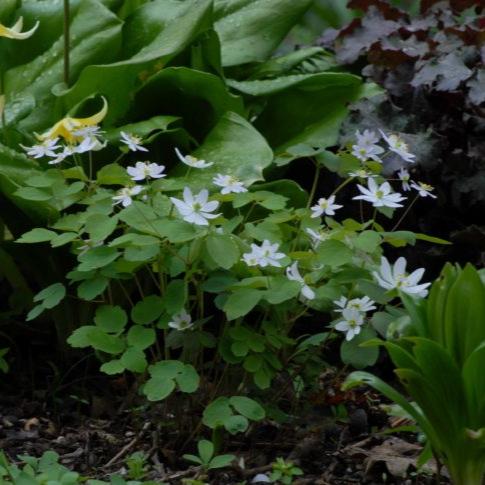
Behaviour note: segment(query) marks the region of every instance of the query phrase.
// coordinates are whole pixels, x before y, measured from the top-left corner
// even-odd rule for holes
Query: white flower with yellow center
[[[120,132],[121,138],[121,142],[128,146],[129,150],[134,151],[134,152],[139,151],[148,152],[148,149],[142,146],[142,138],[132,134],[122,131]]]
[[[193,324],[191,315],[186,312],[186,310],[182,310],[181,312],[177,314],[172,316],[172,320],[168,324],[169,327],[179,331],[184,331],[189,329],[193,327],[194,323]]]
[[[54,151],[62,147],[57,144],[60,138],[55,138],[53,139],[47,139],[43,141],[39,144],[28,147],[21,144],[20,145],[26,152],[30,156],[34,158],[51,157],[56,157],[59,155]]]
[[[242,260],[249,266],[258,266],[265,267],[269,266],[278,267],[282,267],[280,260],[287,256],[283,253],[279,252],[279,244],[277,243],[272,244],[269,240],[264,240],[260,247],[255,244],[251,244],[251,252],[243,254]]]
[[[427,289],[431,283],[425,283],[419,284],[420,279],[421,280],[425,270],[422,268],[416,270],[408,275],[406,272],[407,260],[403,257],[399,257],[392,267],[387,258],[383,257],[381,259],[381,264],[378,272],[373,272],[373,275],[381,287],[387,290],[397,289],[405,293],[421,297],[425,297],[429,291]]]
[[[175,150],[176,154],[180,161],[189,166],[192,168],[202,169],[210,166],[213,165],[213,162],[208,162],[204,160],[199,159],[190,155],[183,155],[178,148],[175,148]]]
[[[217,174],[213,179],[213,183],[218,186],[222,187],[221,194],[225,195],[231,193],[240,193],[247,192],[247,189],[241,181],[234,177],[230,175],[225,175]]]
[[[356,133],[357,143],[352,146],[352,153],[354,156],[362,161],[366,161],[371,159],[377,162],[381,163],[382,161],[378,156],[383,153],[384,149],[377,144],[379,140],[379,136],[374,132],[370,130],[365,130],[362,134],[358,131]]]
[[[397,208],[403,205],[399,203],[407,199],[400,194],[401,193],[393,192],[389,182],[385,182],[379,186],[374,179],[370,178],[367,180],[368,185],[368,189],[357,183],[357,186],[362,195],[353,197],[353,200],[364,200],[371,203],[375,207],[384,207]]]
[[[183,200],[172,197],[170,198],[180,214],[185,221],[197,225],[205,226],[209,225],[209,220],[217,218],[220,214],[212,214],[219,206],[219,201],[208,201],[209,192],[205,189],[201,190],[197,195],[194,195],[189,187],[185,187],[183,193]]]
[[[412,182],[411,184],[411,188],[415,189],[421,197],[426,197],[437,198],[437,196],[431,193],[434,189],[434,187],[428,184],[421,182],[417,182],[419,183]]]
[[[342,311],[343,320],[339,321],[335,326],[336,330],[347,333],[345,337],[347,341],[352,340],[355,336],[359,334],[362,326],[364,322],[364,316],[358,311],[352,308],[347,308]]]
[[[353,309],[358,311],[362,313],[365,313],[376,309],[375,302],[367,296],[360,298],[348,299],[343,296],[340,299],[333,302],[338,308],[334,310],[337,312],[341,312],[346,309]]]
[[[312,214],[311,217],[314,218],[324,215],[328,215],[331,216],[335,215],[335,211],[343,207],[342,205],[335,204],[335,196],[333,195],[328,198],[320,198],[317,202],[317,204],[311,207]]]
[[[397,154],[404,160],[409,163],[414,163],[415,155],[409,152],[409,149],[407,144],[402,138],[395,134],[392,134],[388,136],[381,130],[379,130],[383,138],[384,138],[388,145],[389,150]]]
[[[117,195],[112,198],[115,204],[121,203],[122,207],[127,207],[131,205],[133,201],[133,197],[139,194],[144,188],[138,185],[133,186],[135,187],[125,187],[118,191]]]
[[[139,181],[151,178],[157,179],[162,178],[167,176],[164,174],[165,166],[154,163],[142,162],[140,161],[135,163],[135,166],[131,166],[127,167],[127,172],[130,176],[133,181]]]

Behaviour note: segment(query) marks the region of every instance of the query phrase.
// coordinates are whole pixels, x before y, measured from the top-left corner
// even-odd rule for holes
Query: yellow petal
[[[21,16],[16,23],[10,28],[5,27],[4,25],[0,24],[0,37],[5,37],[11,39],[23,40],[28,38],[32,36],[39,26],[39,22],[37,21],[33,28],[25,32],[21,32],[23,25],[23,19]]]
[[[44,133],[40,135],[36,135],[39,140],[53,139],[58,137],[62,137],[69,143],[76,143],[78,137],[76,137],[72,132],[81,127],[97,125],[104,119],[108,111],[108,104],[106,99],[102,96],[103,102],[103,107],[98,113],[86,118],[81,118],[65,117]]]
[[[91,126],[99,124],[105,117],[108,111],[108,104],[106,98],[102,95],[103,102],[103,106],[101,110],[97,113],[87,118],[71,118],[71,121],[77,126]]]

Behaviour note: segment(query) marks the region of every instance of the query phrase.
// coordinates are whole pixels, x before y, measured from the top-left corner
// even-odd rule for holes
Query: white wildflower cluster
[[[28,156],[36,159],[45,158],[49,158],[48,165],[54,165],[59,164],[75,154],[81,154],[92,151],[97,151],[102,149],[108,144],[102,137],[102,132],[99,126],[86,124],[76,122],[76,119],[70,119],[66,118],[62,130],[49,131],[42,135],[36,135],[38,139],[39,143],[32,146],[28,146],[20,145],[26,152]]]
[[[371,130],[364,130],[364,132],[356,131],[355,136],[356,142],[352,147],[351,153],[363,163],[371,160],[380,163],[384,162],[381,156],[385,151],[378,143],[382,140],[386,143],[388,152],[396,153],[405,162],[414,164],[416,156],[410,152],[407,144],[398,134],[386,134],[380,129],[378,134]],[[361,168],[347,174],[351,177],[367,181],[367,187],[357,184],[360,194],[352,198],[356,200],[363,200],[370,203],[375,207],[381,207],[398,208],[404,206],[400,203],[407,199],[398,192],[394,192],[388,181],[379,184],[373,179],[378,176],[365,168]],[[412,181],[409,172],[404,166],[397,171],[397,176],[402,185],[402,191],[407,192],[413,190],[417,191],[418,196],[436,198],[432,193],[433,187],[425,183]]]
[[[282,267],[280,260],[284,258],[286,254],[279,252],[279,244],[277,243],[272,244],[269,240],[264,240],[260,246],[256,244],[251,244],[251,252],[243,254],[242,260],[249,266],[253,266],[266,267],[270,266],[275,267]]]
[[[339,300],[333,301],[337,308],[334,310],[342,315],[342,319],[337,322],[335,329],[345,333],[347,342],[351,340],[360,333],[368,312],[376,309],[375,302],[367,296],[360,298],[347,299],[347,298],[343,296]]]

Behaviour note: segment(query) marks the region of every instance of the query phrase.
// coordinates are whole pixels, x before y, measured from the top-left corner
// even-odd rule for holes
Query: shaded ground
[[[238,456],[241,465],[212,474],[205,481],[211,484],[233,484],[250,483],[256,474],[270,472],[269,464],[277,457],[282,457],[299,465],[305,474],[293,484],[337,485],[350,484],[422,484],[437,483],[431,472],[416,474],[416,461],[421,449],[411,433],[391,435],[383,434],[383,430],[403,425],[402,419],[396,418],[390,421],[379,407],[377,396],[365,394],[348,396],[349,402],[341,402],[337,407],[329,405],[329,395],[314,397],[304,419],[296,419],[290,424],[281,425],[268,421],[252,426],[246,436],[226,436],[224,440],[225,450]],[[64,396],[46,405],[42,399],[27,399],[13,393],[11,388],[8,396],[4,391],[0,397],[0,446],[12,460],[23,453],[39,457],[45,450],[55,450],[61,457],[61,463],[89,477],[103,478],[115,473],[125,473],[125,458],[135,451],[142,451],[148,455],[149,471],[146,478],[178,485],[183,478],[194,478],[200,473],[195,467],[187,468],[187,464],[180,458],[183,453],[193,452],[193,440],[178,436],[173,422],[162,418],[163,405],[154,408],[132,405],[130,409],[123,410],[122,400],[111,397],[94,397],[89,403],[75,396]],[[348,409],[348,414],[342,420],[332,416],[329,409]],[[184,448],[183,441],[189,441]]]

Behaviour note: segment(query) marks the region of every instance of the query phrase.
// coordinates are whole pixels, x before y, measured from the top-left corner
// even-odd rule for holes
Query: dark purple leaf
[[[469,91],[468,96],[470,101],[475,105],[479,105],[485,102],[485,69],[480,69],[474,77],[474,78],[468,81],[467,86],[469,87]]]
[[[387,20],[382,16],[381,12],[374,7],[370,7],[366,15],[361,20],[361,26],[356,28],[352,33],[344,38],[342,42],[337,48],[336,52],[338,61],[344,64],[355,62],[359,57],[363,51],[368,50],[375,43],[397,31],[400,27],[400,24],[394,21]]]

